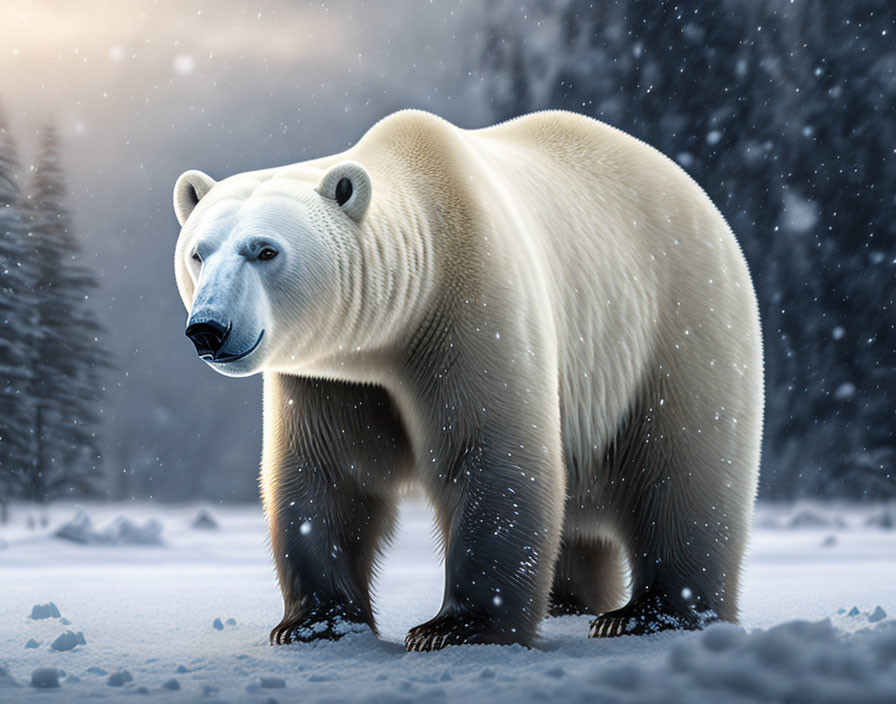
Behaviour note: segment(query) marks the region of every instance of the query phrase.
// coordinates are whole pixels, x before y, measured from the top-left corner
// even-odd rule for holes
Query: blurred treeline
[[[896,3],[885,1],[772,0],[658,1],[497,0],[491,4],[483,39],[482,82],[497,120],[534,110],[559,107],[590,115],[635,135],[678,161],[712,197],[741,241],[755,281],[763,321],[767,380],[766,430],[760,496],[773,499],[816,497],[879,498],[896,495],[896,200]]]

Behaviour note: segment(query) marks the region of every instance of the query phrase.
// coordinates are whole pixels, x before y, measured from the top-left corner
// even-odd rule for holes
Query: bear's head
[[[334,332],[343,313],[344,290],[355,276],[345,270],[358,260],[359,229],[373,193],[369,173],[358,163],[343,160],[322,173],[309,167],[240,174],[218,182],[200,171],[190,170],[179,177],[174,188],[174,209],[181,228],[175,254],[176,281],[188,315],[186,332],[200,357],[221,374],[244,377],[267,369],[286,370],[302,361],[295,358],[327,355],[326,344],[337,342]]]

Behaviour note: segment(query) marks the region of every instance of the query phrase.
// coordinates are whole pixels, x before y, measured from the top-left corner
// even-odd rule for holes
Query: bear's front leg
[[[345,634],[369,627],[376,631],[369,591],[373,568],[394,526],[396,511],[394,488],[409,465],[408,444],[391,400],[382,389],[335,382],[307,380],[276,374],[265,374],[265,428],[262,488],[273,553],[284,602],[284,617],[269,635],[272,644],[340,638]]]
[[[513,442],[495,435],[479,435],[459,450],[431,494],[445,535],[445,587],[443,604],[438,614],[431,620],[410,630],[404,643],[408,651],[430,651],[453,645],[479,643],[532,645],[538,624],[545,614],[559,538],[562,508],[557,504],[562,494],[562,468],[553,462],[538,441],[530,451],[525,438]]]
[[[445,587],[442,607],[433,619],[410,630],[404,643],[408,651],[426,651],[467,643],[531,645],[546,611],[561,530],[565,479],[560,450],[559,407],[551,375],[541,385],[535,371],[524,382],[504,377],[496,389],[491,380],[479,378],[461,363],[455,364],[443,378],[445,396],[428,406],[444,409],[444,417],[437,417],[419,462],[423,483],[435,507],[445,544]]]
[[[269,510],[271,542],[284,602],[284,617],[270,634],[271,644],[283,644],[295,641],[336,640],[349,633],[364,630],[368,627],[376,631],[369,593],[369,583],[378,537],[389,532],[394,518],[394,506],[361,493],[343,483],[327,486],[311,481],[294,484]],[[295,466],[295,472],[312,473],[319,470],[320,466],[305,460]]]

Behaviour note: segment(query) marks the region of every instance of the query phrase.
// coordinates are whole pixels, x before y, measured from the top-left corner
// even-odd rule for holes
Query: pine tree
[[[29,351],[34,343],[33,297],[31,293],[34,273],[29,264],[23,196],[19,184],[19,165],[17,147],[2,109],[0,109],[0,514],[6,516],[6,503],[11,496],[20,492],[30,453],[31,441],[31,413],[26,397],[30,375]]]
[[[27,480],[27,494],[32,500],[43,502],[70,492],[89,493],[93,489],[91,480],[99,474],[99,449],[97,437],[102,391],[101,376],[105,363],[97,341],[102,331],[89,306],[89,294],[97,285],[91,271],[79,263],[80,248],[73,236],[71,215],[65,205],[66,190],[57,132],[51,127],[44,130],[29,200],[30,252],[36,271],[34,291],[36,301],[34,309],[40,334],[32,351],[29,391],[33,416],[33,444]]]

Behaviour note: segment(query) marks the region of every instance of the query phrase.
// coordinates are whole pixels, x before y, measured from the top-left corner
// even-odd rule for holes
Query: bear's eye
[[[340,207],[344,205],[351,197],[353,192],[353,188],[350,178],[344,177],[337,182],[335,193],[335,199]]]
[[[265,247],[259,252],[258,257],[259,260],[266,261],[270,260],[277,256],[278,252],[274,249],[270,247]]]
[[[199,251],[194,251],[191,257],[194,261],[201,262],[201,257],[198,252]]]

